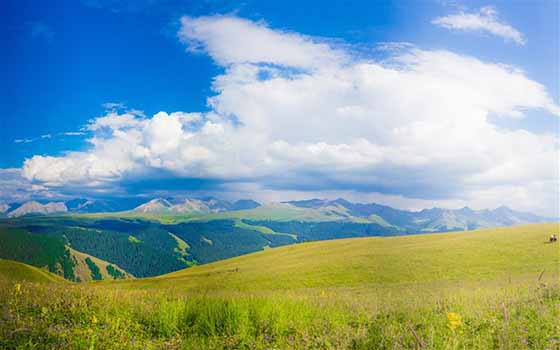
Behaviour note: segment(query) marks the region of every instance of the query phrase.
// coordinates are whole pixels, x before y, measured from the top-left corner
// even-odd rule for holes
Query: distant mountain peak
[[[470,208],[471,207],[465,206],[462,208],[457,210],[458,212],[465,213],[471,213],[475,212]]]
[[[63,202],[50,202],[44,205],[36,201],[28,201],[23,204],[14,210],[8,213],[8,217],[20,217],[20,216],[36,214],[41,215],[67,212],[68,210],[66,206]]]
[[[0,214],[6,213],[10,208],[10,206],[9,205],[4,203],[0,203]]]
[[[504,205],[498,207],[493,211],[506,212],[515,212],[512,209]]]
[[[177,213],[208,213],[213,210],[209,207],[214,205],[216,200],[212,199],[205,201],[200,199],[196,199],[186,198],[181,203],[171,206],[170,211]]]
[[[163,198],[159,197],[161,198],[155,198],[149,201],[148,203],[154,204],[158,204],[166,206],[171,206],[171,204],[167,199]]]
[[[133,211],[137,212],[146,213],[159,213],[167,211],[172,206],[170,202],[167,200],[163,198],[155,198],[133,209]]]
[[[354,204],[342,198],[338,198],[331,202],[334,203],[339,204],[346,207],[346,206]]]
[[[236,210],[253,209],[262,205],[261,204],[252,200],[247,199],[237,201],[233,203],[212,197],[204,197],[202,198],[184,198],[180,200],[175,200],[171,201],[163,198],[156,198],[133,209],[133,211],[138,212],[188,214],[205,214]]]

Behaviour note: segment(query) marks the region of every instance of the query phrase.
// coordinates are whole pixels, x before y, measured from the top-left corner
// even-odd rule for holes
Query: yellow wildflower
[[[93,314],[91,321],[91,323],[95,325],[98,321],[97,317],[94,315]]]
[[[21,284],[17,283],[16,283],[14,287],[15,287],[15,294],[17,295],[21,294]]]
[[[448,313],[447,314],[448,324],[448,328],[453,331],[454,331],[462,326],[462,318],[460,314],[452,312]]]

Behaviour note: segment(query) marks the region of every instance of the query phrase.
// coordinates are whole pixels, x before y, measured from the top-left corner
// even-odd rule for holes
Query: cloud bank
[[[295,33],[273,30],[265,24],[229,16],[183,18],[178,36],[189,52],[208,55],[225,70],[212,83],[214,95],[208,98],[209,110],[201,112],[160,112],[149,118],[137,113],[112,111],[91,121],[86,128],[92,135],[88,151],[70,152],[58,157],[37,155],[25,161],[22,172],[25,179],[49,188],[79,187],[109,191],[132,179],[166,177],[214,180],[233,191],[241,189],[307,192],[350,191],[424,200],[462,200],[486,206],[506,204],[519,209],[528,209],[551,215],[558,210],[558,138],[553,134],[534,134],[525,130],[504,130],[491,123],[490,117],[523,118],[526,110],[543,110],[558,117],[560,110],[543,86],[529,78],[517,68],[441,50],[423,50],[410,45],[391,51],[382,62],[356,56],[339,45]]]
[[[22,176],[22,170],[18,168],[4,168],[0,170],[0,194],[1,192],[0,204],[5,203],[25,201],[32,199],[41,199],[50,198],[54,199],[61,198],[62,194],[52,190],[40,184],[31,183],[29,180]]]
[[[461,31],[476,31],[488,33],[502,38],[507,41],[512,41],[518,45],[522,46],[526,44],[526,40],[521,32],[514,28],[510,25],[498,19],[498,13],[496,9],[490,6],[481,8],[478,12],[472,13],[467,13],[463,12],[456,14],[437,18],[432,21],[433,24],[449,29]]]

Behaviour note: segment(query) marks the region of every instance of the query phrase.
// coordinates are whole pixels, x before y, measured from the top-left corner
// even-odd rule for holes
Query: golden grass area
[[[1,274],[0,293],[0,348],[75,349],[560,349],[560,288],[559,283],[560,245],[547,243],[547,236],[559,230],[558,224],[542,224],[454,233],[378,238],[363,238],[296,244],[192,268],[154,278],[75,284],[15,282],[26,274]]]

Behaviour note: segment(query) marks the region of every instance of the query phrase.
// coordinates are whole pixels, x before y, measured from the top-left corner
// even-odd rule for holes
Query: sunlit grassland
[[[396,285],[411,285],[430,282],[445,283],[474,283],[527,276],[537,276],[544,271],[543,278],[558,278],[559,264],[558,245],[547,243],[547,237],[552,232],[558,231],[558,224],[540,224],[452,233],[386,237],[357,238],[304,243],[277,248],[179,271],[157,277],[110,284],[116,288],[179,288],[183,291],[199,291],[208,292],[213,290],[250,292],[273,290],[321,288],[349,288],[366,289]]]
[[[15,281],[42,282],[51,282],[66,283],[66,279],[42,269],[18,262],[8,260],[0,259],[0,282]]]
[[[195,267],[154,278],[125,281],[81,284],[36,284],[4,279],[0,284],[0,348],[79,349],[412,349],[558,349],[560,345],[560,328],[559,245],[546,243],[548,234],[558,231],[558,224],[543,224],[455,233],[378,238],[361,238],[297,244]]]
[[[235,226],[241,228],[245,229],[254,230],[264,234],[288,236],[295,240],[297,240],[297,234],[281,233],[276,232],[269,228],[264,226],[255,225],[251,225],[246,223],[241,220],[236,220],[235,222]]]

